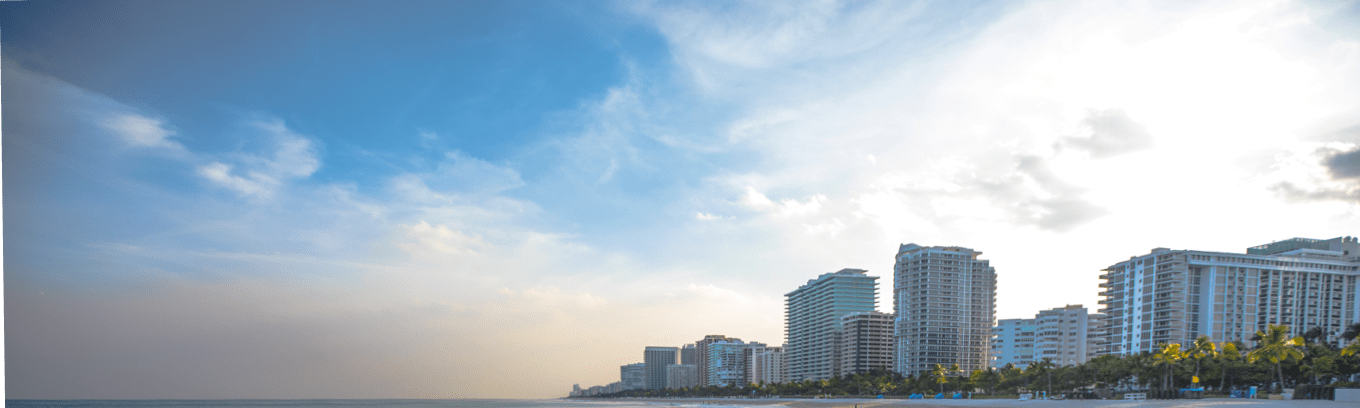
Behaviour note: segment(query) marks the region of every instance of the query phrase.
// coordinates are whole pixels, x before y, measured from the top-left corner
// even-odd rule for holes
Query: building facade
[[[895,351],[893,345],[894,315],[873,311],[867,312],[854,312],[841,317],[842,332],[840,332],[839,375],[864,373],[877,369],[889,370],[893,368],[893,356]]]
[[[1269,325],[1288,325],[1294,337],[1313,327],[1319,327],[1331,338],[1343,331],[1345,326],[1360,319],[1360,307],[1355,300],[1357,276],[1360,272],[1360,246],[1355,237],[1340,237],[1327,240],[1296,238],[1250,248],[1244,253],[1233,253],[1159,248],[1105,268],[1101,277],[1102,312],[1106,315],[1104,341],[1100,344],[1101,352],[1109,354],[1132,354],[1152,350],[1165,343],[1187,344],[1203,334],[1213,341],[1246,341]]]
[[[620,366],[621,376],[620,381],[624,390],[644,389],[646,385],[645,378],[645,363],[637,363]]]
[[[866,275],[867,270],[853,269],[843,269],[838,272],[823,274],[786,295],[786,355],[790,381],[816,380],[828,379],[838,375],[839,366],[837,336],[841,329],[841,317],[849,313],[874,311],[876,307],[878,277]]]
[[[752,382],[756,384],[768,384],[783,383],[788,381],[784,347],[766,347],[762,350],[754,354],[752,361]]]
[[[1096,327],[1091,327],[1092,317],[1082,305],[1068,305],[1062,308],[1056,308],[1042,311],[1035,317],[1035,361],[1048,359],[1057,366],[1069,366],[1084,363],[1096,356],[1096,349],[1091,347],[1090,338],[1101,336],[1100,323],[1096,323]],[[1096,315],[1096,321],[1101,320],[1100,316]]]
[[[965,372],[986,368],[990,364],[991,334],[995,313],[996,275],[988,260],[979,259],[981,252],[961,247],[924,247],[914,244],[903,244],[896,255],[894,292],[896,371],[904,375],[928,371],[937,363],[946,367],[956,364]]]
[[[762,353],[768,347],[766,344],[752,341],[748,343],[743,352],[743,365],[744,373],[742,385],[757,383],[755,361],[755,355]]]
[[[1026,368],[1035,361],[1035,319],[1000,319],[992,330],[991,363],[992,368],[1003,368],[1008,364],[1021,369]]]
[[[745,353],[748,345],[738,339],[730,338],[710,343],[705,347],[707,369],[702,371],[708,376],[704,383],[708,386],[735,386],[740,387],[745,385],[746,372],[745,361]]]
[[[646,389],[662,389],[666,388],[668,382],[667,373],[667,367],[677,363],[679,348],[675,347],[665,347],[647,346],[644,351],[644,380]]]
[[[696,354],[696,344],[684,344],[680,350],[680,364],[696,365],[697,367],[698,362]]]
[[[734,340],[740,342],[740,339],[730,338],[723,335],[707,335],[701,340],[694,343],[695,355],[694,359],[697,370],[698,385],[701,387],[712,385],[708,382],[709,377],[709,369],[710,365],[709,358],[708,346],[714,343],[732,341]]]
[[[686,388],[691,388],[697,386],[697,371],[695,365],[691,364],[674,364],[667,367],[667,388],[673,389]]]

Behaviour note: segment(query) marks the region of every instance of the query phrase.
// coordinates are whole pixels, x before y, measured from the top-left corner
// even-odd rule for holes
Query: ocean
[[[653,408],[672,405],[634,401],[578,401],[556,400],[508,400],[486,399],[434,400],[388,399],[356,400],[88,400],[11,400],[6,400],[7,407],[42,408],[132,408],[137,407],[160,408],[354,408],[365,407],[418,408],[641,408]]]

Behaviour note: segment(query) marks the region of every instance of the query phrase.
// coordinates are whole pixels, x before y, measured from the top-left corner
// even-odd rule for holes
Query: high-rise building
[[[1026,368],[1036,360],[1035,349],[1035,319],[1000,319],[992,330],[991,363],[992,368],[1002,368],[1008,364],[1021,369]]]
[[[905,375],[928,371],[937,364],[947,367],[956,364],[965,372],[986,368],[990,361],[991,330],[995,314],[996,275],[988,260],[979,259],[981,252],[967,248],[952,246],[923,247],[915,244],[903,244],[896,255],[894,292],[896,371]]]
[[[864,373],[877,369],[891,369],[893,365],[893,335],[894,315],[873,311],[868,312],[854,312],[841,317],[842,330],[840,336],[840,364],[839,375]]]
[[[1035,319],[1035,361],[1048,359],[1057,366],[1070,366],[1084,363],[1095,356],[1094,349],[1089,349],[1088,337],[1091,332],[1090,317],[1083,305],[1069,305],[1039,312]]]
[[[785,358],[784,347],[767,347],[754,354],[752,359],[751,382],[757,384],[770,384],[787,382],[787,367]]]
[[[754,362],[755,355],[761,353],[767,348],[767,344],[756,342],[748,342],[743,352],[743,361],[742,363],[744,371],[742,385],[756,383],[756,368]]]
[[[740,339],[730,338],[723,335],[707,335],[701,340],[695,342],[695,364],[697,369],[698,385],[702,387],[713,385],[708,383],[709,375],[709,360],[708,345],[718,342],[733,340],[740,341]]]
[[[666,388],[668,382],[667,375],[667,367],[676,364],[679,352],[679,348],[675,347],[667,347],[647,346],[644,351],[644,366],[645,371],[644,380],[646,389],[662,389]]]
[[[1102,354],[1132,354],[1152,350],[1165,343],[1187,344],[1203,334],[1215,342],[1248,340],[1256,332],[1271,324],[1289,326],[1293,337],[1317,326],[1333,340],[1349,323],[1360,320],[1360,305],[1355,301],[1357,277],[1360,273],[1360,245],[1355,237],[1340,237],[1327,240],[1296,238],[1248,248],[1246,254],[1160,248],[1105,268],[1101,277],[1102,312],[1106,315],[1105,340],[1101,345]]]
[[[703,360],[708,364],[704,372],[707,376],[706,381],[701,381],[709,386],[726,386],[730,385],[740,387],[745,385],[746,372],[744,363],[745,350],[749,346],[739,339],[729,338],[709,343],[702,348],[706,353],[707,358]]]
[[[673,389],[684,388],[691,388],[697,386],[697,374],[696,367],[692,364],[675,364],[667,367],[667,388]]]
[[[621,376],[620,381],[625,390],[642,389],[646,387],[645,376],[645,363],[637,363],[620,366]]]
[[[837,272],[822,274],[786,295],[786,326],[788,377],[789,381],[818,380],[827,379],[837,376],[839,347],[836,341],[842,323],[840,317],[853,312],[875,311],[877,295],[876,286],[878,277],[866,275],[867,270],[853,269],[843,269]]]
[[[698,362],[696,354],[696,349],[695,344],[686,344],[681,347],[680,354],[680,358],[681,364],[693,365],[697,365]]]

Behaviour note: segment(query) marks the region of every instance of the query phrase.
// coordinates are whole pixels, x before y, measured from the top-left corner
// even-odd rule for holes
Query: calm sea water
[[[7,407],[56,408],[129,408],[138,407],[161,408],[349,408],[372,407],[411,408],[612,408],[657,408],[671,405],[644,402],[616,401],[599,402],[589,401],[543,400],[408,400],[400,399],[378,400],[16,400],[6,400]]]

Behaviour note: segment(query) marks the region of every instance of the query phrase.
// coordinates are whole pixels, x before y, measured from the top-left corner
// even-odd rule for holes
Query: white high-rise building
[[[837,337],[842,327],[840,317],[853,312],[875,311],[877,294],[876,286],[878,277],[866,275],[867,270],[853,269],[843,269],[837,272],[823,274],[786,295],[786,333],[787,345],[786,356],[790,381],[816,380],[829,379],[838,375],[837,369],[839,365]]]
[[[1069,305],[1062,308],[1056,308],[1042,311],[1035,317],[1035,361],[1048,359],[1057,366],[1069,366],[1084,363],[1095,356],[1095,350],[1088,347],[1090,334],[1094,331],[1099,334],[1099,328],[1090,327],[1090,317],[1083,305]]]
[[[787,382],[787,367],[785,357],[784,347],[766,347],[753,355],[752,364],[752,382],[758,384],[770,384]]]
[[[1084,363],[1097,355],[1099,342],[1103,337],[1103,315],[1090,313],[1081,305],[1068,305],[1064,307],[1041,311],[1032,319],[1001,319],[993,330],[992,358],[991,367],[1000,368],[1009,363],[1023,369],[1033,362],[1048,359],[1057,366],[1069,366]]]
[[[894,293],[896,363],[895,370],[904,375],[928,371],[937,364],[947,367],[956,364],[965,372],[987,368],[990,361],[991,334],[995,313],[996,274],[989,261],[978,258],[982,253],[968,248],[939,246],[925,247],[914,244],[903,244],[896,255]]]
[[[1249,248],[1246,254],[1160,248],[1105,268],[1101,277],[1102,312],[1106,315],[1105,340],[1101,345],[1103,354],[1132,354],[1153,350],[1163,343],[1189,344],[1202,334],[1214,341],[1245,341],[1269,324],[1290,326],[1291,336],[1299,335],[1312,327],[1319,327],[1333,340],[1348,324],[1360,320],[1360,303],[1356,302],[1356,280],[1360,273],[1360,245],[1354,237],[1339,237],[1328,240],[1297,238]]]
[[[1036,360],[1035,345],[1035,319],[1000,319],[992,330],[991,361],[990,368],[1002,368],[1009,364],[1015,367],[1023,369]]]
[[[768,346],[766,344],[752,341],[746,344],[746,347],[743,352],[743,363],[744,375],[742,385],[746,384],[757,383],[756,373],[757,369],[754,364],[756,355],[763,352]]]
[[[745,360],[745,351],[748,345],[738,339],[730,338],[710,343],[703,348],[708,356],[704,360],[708,366],[704,373],[707,377],[706,386],[726,386],[730,385],[740,387],[745,385],[746,372],[744,364]]]

